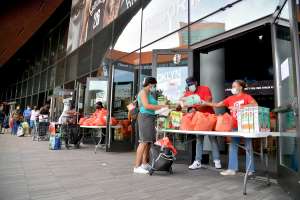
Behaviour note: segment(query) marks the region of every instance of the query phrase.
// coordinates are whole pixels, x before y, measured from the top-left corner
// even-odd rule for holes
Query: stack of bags
[[[103,109],[96,111],[91,117],[87,118],[82,118],[79,120],[79,124],[82,126],[105,126],[107,123],[107,119],[106,121],[107,115],[107,111],[106,109]],[[111,117],[110,124],[114,126],[118,124],[118,121],[113,117]]]

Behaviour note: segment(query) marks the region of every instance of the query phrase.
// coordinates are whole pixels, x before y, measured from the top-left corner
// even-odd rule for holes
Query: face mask
[[[232,88],[231,91],[232,94],[235,95],[240,93],[240,89],[238,88]]]
[[[189,88],[189,91],[194,92],[196,91],[196,86],[195,85],[191,85],[187,88]]]
[[[150,89],[150,92],[156,92],[156,86],[152,86]]]

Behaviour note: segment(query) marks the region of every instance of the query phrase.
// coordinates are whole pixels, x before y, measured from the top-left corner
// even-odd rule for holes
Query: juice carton
[[[255,119],[254,114],[254,109],[253,107],[249,107],[247,108],[249,113],[248,116],[248,122],[249,132],[254,132],[254,117]]]
[[[270,109],[268,108],[262,107],[256,106],[258,107],[253,107],[254,111],[254,131],[257,132],[265,132],[270,131]]]
[[[246,106],[246,108],[243,108],[243,111],[241,120],[242,132],[249,132],[249,110]]]
[[[242,117],[244,109],[243,111],[243,109],[239,109],[237,113],[238,128],[238,131],[241,132],[242,132]]]

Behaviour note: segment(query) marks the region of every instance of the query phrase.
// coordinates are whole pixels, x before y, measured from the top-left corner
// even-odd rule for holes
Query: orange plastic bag
[[[171,141],[170,141],[168,137],[165,137],[155,142],[155,144],[160,146],[165,147],[170,149],[175,156],[177,154],[177,150],[176,149],[173,145]]]
[[[197,131],[211,131],[212,129],[209,117],[209,114],[200,112],[196,112],[196,113],[192,121],[192,123],[194,126],[194,130]]]
[[[194,130],[194,124],[193,126],[192,122],[194,115],[194,113],[189,113],[185,114],[182,118],[181,127],[180,125],[180,130],[185,130],[190,131]]]
[[[83,123],[89,118],[80,118],[79,123],[79,125],[83,125]]]
[[[210,127],[211,132],[213,130],[215,130],[215,128],[217,121],[217,116],[214,114],[209,114],[208,116]]]
[[[225,113],[225,114],[217,116],[217,121],[215,129],[217,131],[232,131],[233,127],[233,120],[232,116],[227,113]]]

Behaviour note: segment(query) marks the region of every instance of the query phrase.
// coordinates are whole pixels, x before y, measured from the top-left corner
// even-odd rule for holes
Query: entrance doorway
[[[195,75],[199,80],[199,84],[209,86],[212,92],[214,102],[219,102],[231,95],[231,85],[234,80],[245,80],[247,84],[246,94],[247,93],[254,97],[260,106],[269,107],[272,111],[275,107],[274,73],[273,57],[272,54],[271,25],[267,24],[238,34],[233,37],[194,50],[194,59],[196,64],[194,66]],[[272,167],[269,171],[273,177],[277,175],[277,154],[276,156],[277,142],[275,138],[269,140],[269,144],[274,150],[273,155],[269,161]],[[227,167],[227,145],[223,138],[219,138],[220,149],[226,152],[223,158],[224,167]],[[244,152],[241,151],[240,169],[242,172],[245,169]],[[258,153],[260,149],[260,140],[253,140],[253,147]],[[261,163],[257,159],[256,166],[258,174],[264,171],[264,166],[260,166]],[[225,108],[223,109],[217,109],[216,113],[220,114],[226,112]],[[204,145],[205,150],[210,150],[209,145]]]

